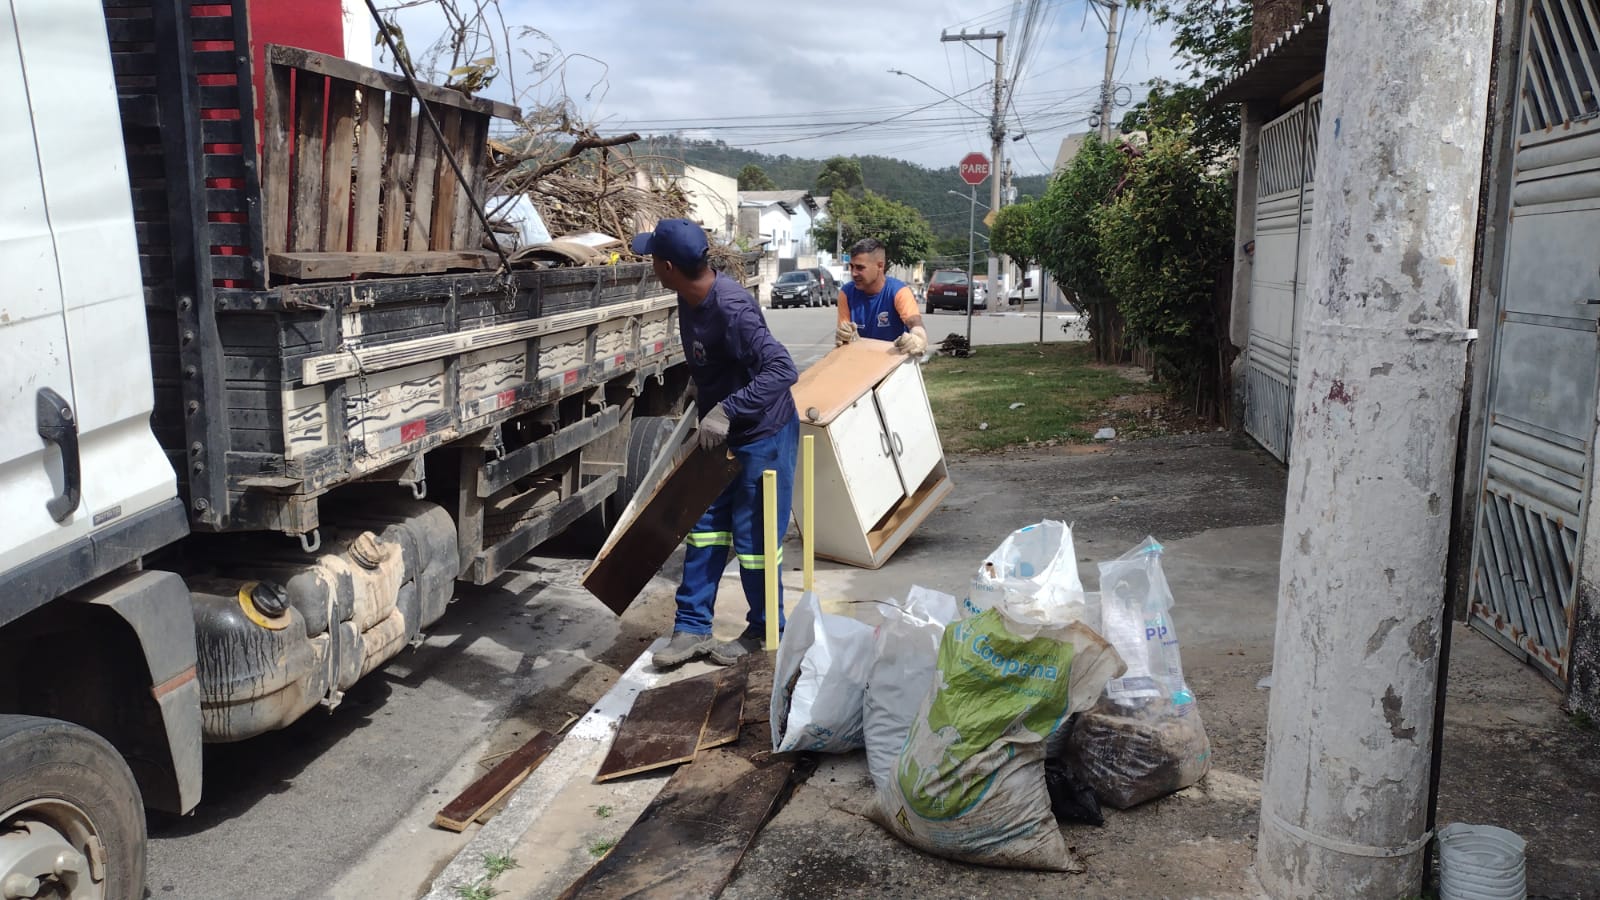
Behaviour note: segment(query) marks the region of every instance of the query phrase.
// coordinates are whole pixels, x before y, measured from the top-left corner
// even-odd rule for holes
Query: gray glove
[[[858,336],[857,328],[853,321],[847,321],[837,325],[835,336],[835,347],[850,343],[856,340]]]
[[[730,424],[729,418],[720,402],[700,420],[698,427],[699,446],[703,449],[710,449],[725,444],[728,435]]]

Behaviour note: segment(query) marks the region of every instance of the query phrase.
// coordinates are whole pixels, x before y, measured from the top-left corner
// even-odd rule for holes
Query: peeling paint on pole
[[[1392,897],[1416,893],[1420,886],[1437,667],[1457,437],[1468,345],[1465,340],[1471,272],[1456,261],[1472,258],[1495,5],[1476,0],[1371,0],[1339,4],[1332,14],[1316,180],[1319,197],[1311,253],[1285,528],[1257,871],[1272,897]]]

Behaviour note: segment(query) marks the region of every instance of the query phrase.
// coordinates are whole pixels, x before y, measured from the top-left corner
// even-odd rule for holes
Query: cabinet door
[[[879,384],[874,395],[889,437],[904,491],[908,494],[914,493],[942,458],[942,449],[919,370],[913,361],[900,366]]]
[[[859,399],[834,419],[828,428],[841,472],[851,497],[856,516],[863,531],[868,531],[905,495],[890,450],[889,439],[882,427],[878,411],[870,394]]]

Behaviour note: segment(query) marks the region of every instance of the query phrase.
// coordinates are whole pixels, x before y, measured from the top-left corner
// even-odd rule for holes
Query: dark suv
[[[781,274],[771,288],[771,308],[776,309],[791,306],[809,307],[823,305],[823,287],[815,274],[808,270],[797,270]]]
[[[966,311],[970,284],[967,273],[963,270],[943,269],[934,272],[928,284],[926,295],[927,299],[927,311],[932,312],[942,309],[949,309],[961,312]],[[973,303],[973,309],[986,309],[986,299],[981,288]]]
[[[823,305],[828,306],[836,305],[840,287],[839,283],[828,269],[823,267],[816,267],[805,270],[817,275],[822,287]]]

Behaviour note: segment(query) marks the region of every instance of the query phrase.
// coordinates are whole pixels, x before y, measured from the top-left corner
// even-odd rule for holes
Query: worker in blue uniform
[[[781,566],[781,560],[764,557],[763,516],[763,471],[777,471],[777,522],[789,523],[800,426],[790,390],[799,376],[789,353],[770,333],[756,300],[736,281],[708,266],[708,241],[702,226],[684,219],[670,219],[632,240],[633,252],[650,257],[662,286],[677,293],[680,333],[696,395],[699,446],[721,452],[723,446],[740,462],[740,472],[696,523],[689,536],[672,635],[652,660],[658,668],[675,667],[703,655],[718,665],[730,665],[763,644],[765,632],[765,573],[767,565]],[[734,640],[718,642],[711,635],[717,587],[731,551],[736,556],[749,609],[744,632]],[[780,593],[779,614],[782,628],[783,607]]]
[[[854,341],[857,337],[894,342],[897,350],[918,357],[927,351],[927,340],[920,309],[911,288],[903,282],[886,275],[887,257],[885,246],[878,239],[866,238],[851,247],[849,261],[851,283],[841,287],[838,299],[838,314],[835,341],[836,346]]]

